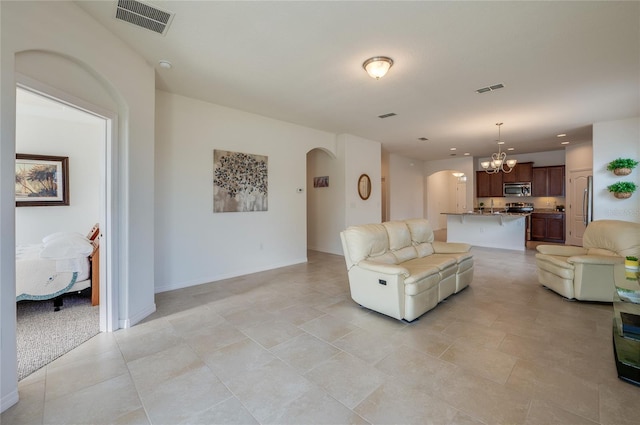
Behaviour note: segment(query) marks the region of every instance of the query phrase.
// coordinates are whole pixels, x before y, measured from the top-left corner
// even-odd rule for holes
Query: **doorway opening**
[[[67,275],[74,275],[65,288],[65,294],[69,294],[68,307],[85,303],[76,293],[80,286],[87,286],[90,292],[93,282],[101,282],[98,291],[99,304],[87,318],[95,321],[89,331],[83,326],[82,335],[90,335],[83,340],[81,335],[73,335],[72,340],[78,345],[99,332],[113,330],[113,303],[109,251],[109,239],[111,218],[108,213],[107,162],[107,149],[111,144],[113,119],[92,110],[92,106],[31,81],[30,84],[19,83],[16,88],[16,153],[37,156],[66,158],[66,191],[69,200],[68,205],[28,207],[16,207],[16,251],[22,246],[32,246],[41,251],[43,238],[61,233],[86,235],[96,223],[100,227],[96,237],[96,244],[100,249],[100,256],[93,255],[95,264],[83,265],[82,260],[74,261],[74,267],[61,260],[52,261],[53,270],[44,272],[67,279]],[[67,341],[63,346],[60,355],[75,347]],[[55,292],[42,289],[45,298]],[[85,278],[84,274],[89,274],[83,285],[77,278]],[[59,353],[57,348],[48,350],[52,353]],[[46,311],[39,305],[35,311]],[[56,185],[64,181],[56,177]],[[24,292],[16,288],[16,296]],[[72,274],[65,267],[75,268]],[[91,276],[91,266],[95,274]],[[53,304],[49,301],[45,305]]]
[[[432,174],[426,178],[427,208],[427,215],[430,219],[430,223],[435,231],[441,230],[446,231],[447,225],[447,216],[443,214],[453,212],[460,213],[468,211],[467,198],[467,180],[463,173],[457,170],[443,170]],[[460,173],[460,177],[453,174]]]

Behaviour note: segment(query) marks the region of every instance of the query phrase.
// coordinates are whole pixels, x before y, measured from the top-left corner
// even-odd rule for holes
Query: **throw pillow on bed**
[[[86,257],[92,253],[93,247],[90,241],[85,237],[77,233],[69,233],[59,232],[43,238],[43,245],[40,254],[41,258],[57,260],[77,258],[82,257]]]

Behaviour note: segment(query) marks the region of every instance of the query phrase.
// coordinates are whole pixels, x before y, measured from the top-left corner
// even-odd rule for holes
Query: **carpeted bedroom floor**
[[[54,312],[53,301],[22,301],[17,304],[17,334],[18,380],[21,380],[99,333],[99,306],[92,307],[90,296],[84,293],[66,294],[63,306],[60,311]]]

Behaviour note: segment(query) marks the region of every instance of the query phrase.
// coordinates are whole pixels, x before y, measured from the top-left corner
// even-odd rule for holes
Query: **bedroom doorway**
[[[27,206],[16,207],[16,246],[36,245],[41,243],[43,238],[59,232],[73,232],[86,235],[97,222],[101,228],[97,236],[99,252],[91,262],[87,260],[88,267],[79,267],[76,276],[90,282],[103,282],[98,286],[99,306],[91,307],[90,284],[86,283],[85,296],[78,296],[73,289],[84,281],[78,279],[66,295],[67,309],[63,303],[62,311],[53,313],[53,301],[42,302],[52,308],[34,307],[41,301],[33,301],[31,306],[23,308],[25,320],[34,320],[34,311],[49,315],[56,314],[56,320],[72,312],[73,322],[85,322],[82,327],[68,327],[77,331],[67,339],[55,333],[55,341],[65,341],[59,348],[33,351],[53,354],[52,358],[41,357],[33,358],[33,352],[24,351],[24,341],[21,347],[20,323],[18,327],[18,348],[19,366],[21,355],[28,358],[26,368],[38,369],[60,355],[74,348],[101,331],[109,330],[109,298],[107,294],[112,292],[107,272],[109,263],[106,237],[108,224],[111,220],[107,212],[107,153],[111,132],[111,119],[90,110],[90,105],[78,106],[74,99],[41,86],[36,89],[30,84],[18,84],[16,91],[16,154],[67,158],[67,192],[69,196],[68,205],[31,207]],[[19,367],[19,375],[24,375],[26,369]],[[25,291],[16,287],[16,296]],[[19,279],[17,263],[16,268],[16,286]],[[57,276],[63,276],[62,270],[55,270]],[[70,286],[64,285],[56,293]],[[54,320],[43,320],[48,324]],[[92,267],[95,274],[91,276]],[[52,294],[44,294],[44,298]]]

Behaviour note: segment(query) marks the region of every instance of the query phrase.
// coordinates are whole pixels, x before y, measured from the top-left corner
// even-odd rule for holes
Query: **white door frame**
[[[24,89],[58,102],[93,115],[105,120],[105,140],[103,148],[103,154],[100,160],[101,166],[99,171],[101,176],[100,193],[101,202],[99,222],[100,230],[100,332],[111,332],[119,329],[118,314],[118,289],[113,278],[117,269],[117,261],[116,248],[118,244],[116,222],[115,192],[117,171],[116,167],[117,149],[117,114],[87,102],[26,76],[16,73],[17,86]]]

